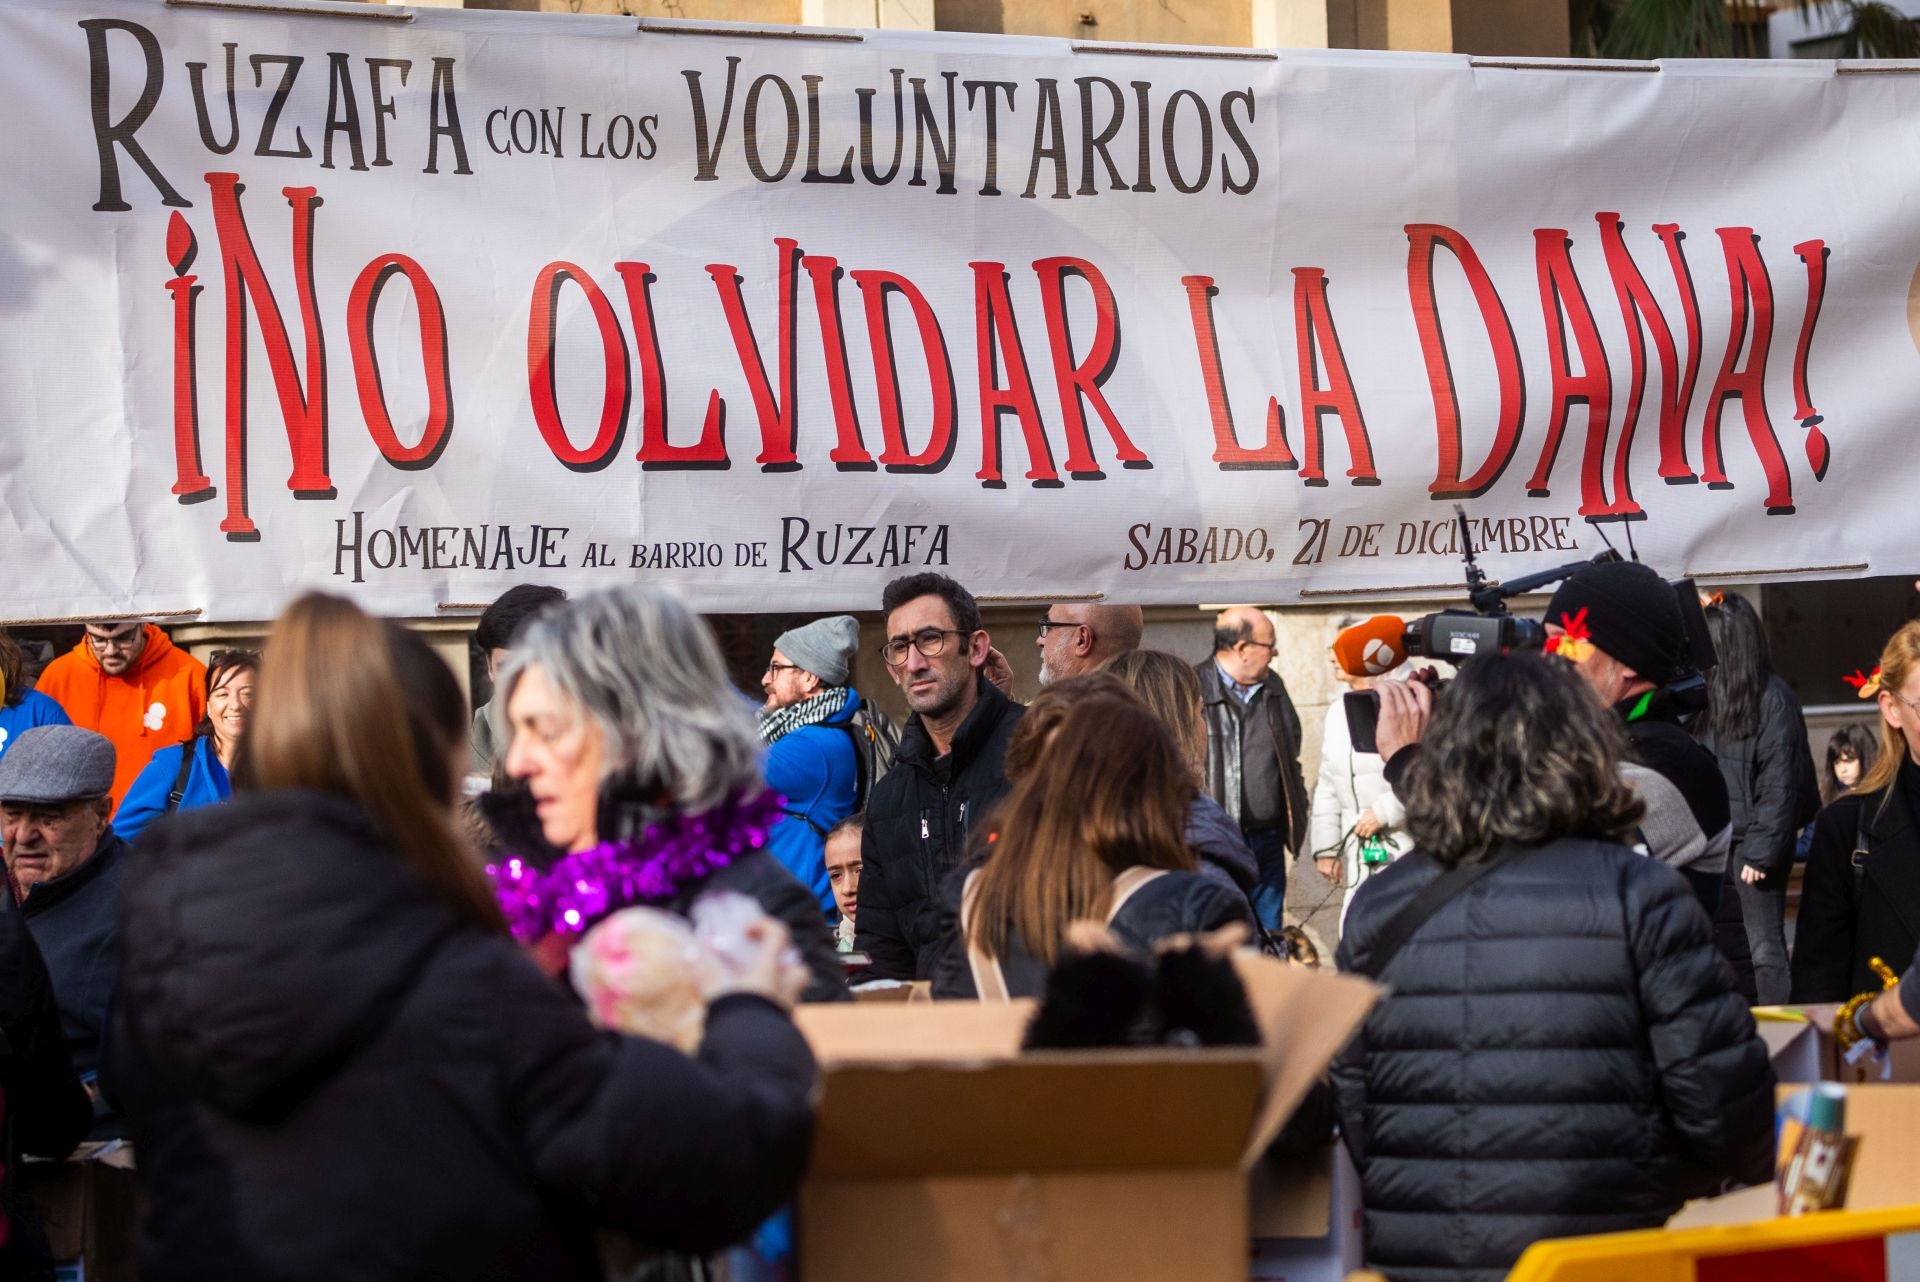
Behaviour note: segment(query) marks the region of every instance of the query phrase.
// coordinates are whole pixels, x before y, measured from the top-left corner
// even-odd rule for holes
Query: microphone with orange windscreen
[[[1396,616],[1378,615],[1343,630],[1333,642],[1334,660],[1344,672],[1353,677],[1377,677],[1393,670],[1407,659],[1406,624]]]

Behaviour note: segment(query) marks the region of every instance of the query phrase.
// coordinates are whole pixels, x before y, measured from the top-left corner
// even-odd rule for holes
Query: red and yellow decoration
[[[1856,689],[1859,698],[1866,699],[1877,697],[1882,687],[1881,682],[1882,670],[1877,664],[1870,674],[1862,674],[1858,669],[1852,674],[1843,676],[1842,680]]]
[[[1596,652],[1588,625],[1588,607],[1583,607],[1574,615],[1561,614],[1562,633],[1548,639],[1542,649],[1547,653],[1551,653],[1575,663],[1583,663]]]

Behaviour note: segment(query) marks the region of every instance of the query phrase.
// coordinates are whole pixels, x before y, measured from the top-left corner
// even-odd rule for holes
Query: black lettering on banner
[[[1299,521],[1299,529],[1307,534],[1306,540],[1294,557],[1292,565],[1308,565],[1321,563],[1324,557],[1331,521],[1327,519],[1316,519],[1310,518]]]
[[[304,60],[301,55],[252,54],[249,61],[254,73],[256,89],[264,87],[264,67],[269,64],[281,67],[282,73],[264,114],[254,154],[261,157],[310,158],[312,154],[298,126],[294,127],[293,135],[296,146],[291,149],[281,149],[274,146],[278,122]]]
[[[98,199],[91,208],[96,211],[125,211],[133,208],[123,198],[115,149],[117,145],[133,160],[160,193],[165,206],[185,208],[192,204],[170,185],[135,137],[158,103],[165,76],[159,40],[146,28],[123,19],[86,19],[77,24],[87,33],[89,62],[89,99],[100,174]],[[107,37],[114,30],[134,36],[144,58],[144,80],[136,102],[118,122],[110,122],[111,76]]]

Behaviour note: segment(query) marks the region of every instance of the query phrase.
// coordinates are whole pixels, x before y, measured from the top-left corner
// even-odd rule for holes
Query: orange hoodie
[[[205,665],[174,645],[158,625],[146,624],[147,640],[141,654],[124,674],[107,675],[85,638],[72,650],[52,660],[40,677],[35,688],[58,702],[74,724],[101,733],[113,742],[117,756],[112,796],[115,806],[156,750],[188,740],[205,713]]]

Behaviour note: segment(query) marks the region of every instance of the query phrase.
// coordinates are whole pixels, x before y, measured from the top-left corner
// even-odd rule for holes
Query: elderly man
[[[1103,668],[1110,660],[1139,648],[1144,630],[1143,611],[1138,605],[1053,604],[1041,618],[1036,644],[1040,654],[1039,681],[1043,684],[1082,675]]]
[[[130,849],[110,828],[115,749],[103,735],[74,726],[45,726],[26,731],[0,761],[0,843],[8,873],[23,898],[20,911],[46,963],[75,1070],[86,1082],[98,1068],[102,1032],[118,966],[120,888]]]
[[[863,707],[859,694],[848,685],[859,625],[851,615],[820,619],[779,635],[761,682],[766,698],[760,717],[760,735],[768,747],[764,765],[768,787],[785,799],[786,815],[769,833],[769,852],[815,894],[825,914],[834,911],[834,896],[823,854],[827,834],[854,811],[859,789],[859,763],[853,733],[854,714]]]
[[[192,739],[205,711],[206,671],[200,661],[175,646],[165,632],[154,624],[132,620],[86,625],[84,637],[74,649],[55,658],[42,673],[35,688],[60,704],[74,725],[98,732],[112,742],[117,762],[110,795],[116,806],[156,750]]]
[[[1308,815],[1307,794],[1300,765],[1301,723],[1283,682],[1270,666],[1275,652],[1274,622],[1257,608],[1242,606],[1223,611],[1216,619],[1214,655],[1195,666],[1202,682],[1208,740],[1207,791],[1239,824],[1260,865],[1259,881],[1251,897],[1262,928],[1274,932],[1282,926],[1289,852],[1297,852],[1304,840]]]
[[[995,651],[973,595],[949,577],[929,572],[896,578],[885,587],[881,604],[887,615],[884,657],[912,712],[897,750],[895,766],[874,788],[866,811],[855,947],[872,958],[872,977],[905,980],[929,977],[940,933],[937,888],[966,852],[968,834],[1006,790],[1004,751],[1023,710],[993,681]]]

